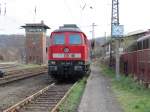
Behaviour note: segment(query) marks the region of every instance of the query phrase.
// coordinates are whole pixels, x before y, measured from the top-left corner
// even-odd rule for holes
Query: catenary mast
[[[110,50],[110,66],[112,66],[112,38],[117,38],[115,40],[115,44],[116,48],[115,46],[116,61],[115,66],[116,64],[116,79],[119,80],[120,75],[119,74],[119,70],[120,72],[119,68],[120,70],[119,65],[120,67],[119,63],[120,59],[119,52],[119,34],[118,36],[119,29],[118,31],[119,27],[119,2],[118,1],[120,0],[112,0],[112,5],[111,20],[111,35]]]
[[[119,4],[118,0],[112,0],[112,6],[111,19],[111,37],[114,36],[112,35],[113,31],[113,26],[115,25],[119,25]],[[111,38],[110,47],[110,61],[109,64],[111,68],[112,66],[112,38]]]

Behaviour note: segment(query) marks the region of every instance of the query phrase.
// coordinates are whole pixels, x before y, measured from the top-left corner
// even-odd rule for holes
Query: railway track
[[[61,101],[67,96],[70,91],[67,90],[71,90],[70,88],[74,85],[72,84],[53,84],[55,83],[52,84],[48,86],[36,93],[31,96],[30,96],[13,106],[3,111],[4,112],[48,112],[53,111],[51,112],[56,112],[56,110]]]
[[[7,72],[3,78],[0,78],[0,85],[8,83],[14,81],[26,78],[34,76],[45,73],[47,73],[47,69],[45,68],[32,68],[30,69],[16,70],[11,71]]]
[[[12,65],[4,64],[0,64],[0,69],[5,69],[14,68],[18,66],[19,65]]]

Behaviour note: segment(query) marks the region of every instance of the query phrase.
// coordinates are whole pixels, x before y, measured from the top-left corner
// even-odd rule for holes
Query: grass
[[[101,66],[101,71],[102,69],[103,74],[110,77],[112,81],[112,89],[116,95],[118,99],[118,100],[120,103],[124,112],[150,112],[150,89],[146,89],[144,86],[137,84],[139,83],[134,82],[132,78],[130,77],[126,77],[123,75],[122,74],[119,81],[115,79],[115,72],[111,69],[108,68],[104,66]]]
[[[58,112],[74,112],[78,111],[76,110],[80,102],[81,97],[84,91],[84,90],[86,83],[87,78],[84,78],[80,80],[77,82],[77,84],[72,90],[69,95],[61,105],[60,105],[58,110],[60,111]]]

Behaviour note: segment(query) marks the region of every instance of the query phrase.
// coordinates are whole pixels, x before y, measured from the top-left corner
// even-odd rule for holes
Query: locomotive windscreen
[[[69,35],[69,43],[72,44],[81,44],[82,43],[81,38],[79,34],[73,34]]]
[[[53,40],[54,38],[54,44],[65,44],[65,35],[63,34],[58,34],[54,35]]]

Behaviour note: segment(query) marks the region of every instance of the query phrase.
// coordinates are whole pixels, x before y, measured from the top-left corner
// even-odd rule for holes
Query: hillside
[[[25,37],[22,35],[0,35],[0,55],[1,59],[0,60],[3,61],[13,61],[20,60],[24,53],[24,47]]]
[[[25,36],[23,35],[0,35],[0,61],[19,61],[24,60],[25,56]],[[48,39],[46,40],[48,41]],[[48,46],[48,42],[47,43]]]

